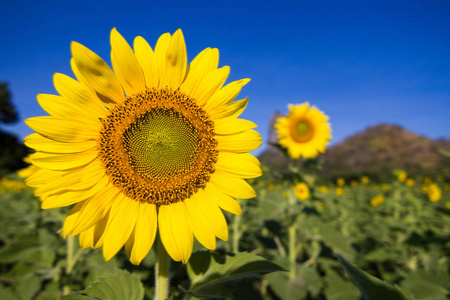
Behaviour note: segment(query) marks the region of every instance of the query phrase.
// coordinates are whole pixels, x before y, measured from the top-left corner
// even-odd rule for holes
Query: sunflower
[[[310,197],[310,194],[309,189],[306,183],[303,182],[299,182],[295,187],[295,193],[296,197],[300,200],[305,200]]]
[[[24,140],[28,146],[37,150],[31,157],[32,163],[40,169],[26,180],[35,190],[35,194],[40,197],[43,209],[73,205],[63,225],[63,237],[79,235],[80,245],[84,248],[103,248],[104,259],[109,260],[124,246],[132,264],[139,264],[151,248],[158,231],[165,248],[174,260],[186,263],[192,252],[194,235],[207,249],[215,249],[217,237],[223,240],[228,238],[227,224],[221,209],[237,214],[242,212],[236,198],[247,199],[255,196],[255,192],[244,179],[258,177],[261,173],[259,161],[248,153],[261,145],[261,135],[253,130],[257,126],[252,122],[238,118],[247,105],[248,99],[233,101],[249,79],[243,79],[224,85],[231,69],[227,66],[218,68],[219,51],[207,47],[188,64],[184,37],[181,30],[161,35],[154,49],[141,37],[136,37],[132,48],[114,27],[110,36],[112,69],[96,54],[81,44],[72,41],[71,47],[72,57],[71,66],[76,79],[60,74],[54,74],[54,84],[59,95],[38,95],[38,102],[49,115],[27,119],[26,123],[35,131]]]
[[[330,124],[327,123],[328,117],[318,109],[315,106],[309,107],[309,103],[305,103],[298,105],[289,104],[289,114],[285,117],[278,118],[275,127],[277,130],[279,140],[279,144],[287,149],[290,156],[295,159],[299,159],[300,157],[309,158],[314,158],[320,153],[324,153],[328,142],[331,138],[331,133]]]

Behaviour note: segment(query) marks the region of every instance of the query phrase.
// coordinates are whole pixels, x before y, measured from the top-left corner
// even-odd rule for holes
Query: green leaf
[[[233,291],[237,285],[242,279],[277,271],[282,271],[283,269],[277,265],[261,257],[249,253],[225,254],[217,252],[205,251],[200,251],[193,254],[188,263],[188,274],[191,280],[191,286],[188,292],[198,297],[228,297],[232,295]]]
[[[326,286],[324,292],[326,296],[326,299],[331,300],[356,300],[360,299],[361,295],[358,289],[351,281],[347,281],[334,271],[328,268],[326,276]]]
[[[429,273],[423,270],[416,270],[418,271],[408,274],[406,277],[401,283],[400,286],[406,291],[410,293],[417,299],[447,299],[446,295],[448,292],[445,287],[448,283],[450,279],[448,274],[444,272],[437,273],[435,274]]]
[[[40,290],[41,286],[41,282],[38,276],[33,274],[29,274],[31,275],[19,281],[15,287],[16,294],[18,295],[20,299],[24,300],[33,299],[33,296]]]
[[[342,257],[340,255],[336,254],[339,261],[344,268],[350,276],[361,292],[364,299],[369,300],[376,300],[380,299],[391,300],[397,300],[401,299],[405,300],[410,299],[399,287],[391,285],[367,273],[356,267],[347,261]]]
[[[126,271],[118,269],[113,269],[115,271],[99,278],[99,281],[91,283],[89,287],[84,290],[77,293],[73,293],[60,298],[65,300],[70,299],[97,299],[120,300],[126,299],[129,300],[141,300],[144,296],[144,289],[141,282],[137,276]]]
[[[22,260],[32,254],[36,251],[39,251],[41,247],[39,243],[39,240],[37,236],[17,236],[9,243],[0,249],[0,263],[10,263]]]

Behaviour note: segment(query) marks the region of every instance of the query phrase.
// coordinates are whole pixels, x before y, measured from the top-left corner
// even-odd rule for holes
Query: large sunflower
[[[79,43],[73,42],[71,46],[72,55],[71,66],[76,80],[62,74],[54,74],[54,85],[60,95],[38,95],[38,103],[51,115],[27,119],[26,123],[36,132],[26,138],[25,143],[37,152],[31,156],[32,163],[40,169],[28,178],[27,182],[41,199],[43,209],[55,208],[74,204],[64,223],[63,235],[80,235],[80,245],[84,248],[96,248],[103,246],[104,259],[109,260],[124,246],[132,264],[139,264],[151,248],[158,228],[163,245],[174,260],[186,263],[192,252],[193,236],[208,249],[215,249],[215,237],[228,240],[227,224],[221,209],[237,214],[242,213],[236,198],[252,198],[256,193],[244,179],[258,177],[261,173],[259,161],[247,152],[256,149],[261,143],[260,134],[253,130],[256,124],[238,117],[246,106],[248,99],[233,101],[249,79],[238,80],[223,86],[229,74],[229,66],[218,68],[218,49],[207,48],[197,55],[188,66],[185,43],[182,31],[178,30],[172,35],[165,33],[158,39],[154,51],[142,37],[135,37],[133,50],[117,30],[113,29],[110,36],[112,69],[96,54]]]
[[[300,157],[309,158],[314,158],[320,153],[325,152],[326,146],[331,137],[331,131],[329,123],[327,123],[328,117],[318,109],[315,106],[309,107],[309,103],[305,103],[298,105],[289,104],[289,112],[286,117],[278,118],[275,127],[277,130],[279,140],[279,144],[287,149],[290,156],[295,159],[299,159]]]

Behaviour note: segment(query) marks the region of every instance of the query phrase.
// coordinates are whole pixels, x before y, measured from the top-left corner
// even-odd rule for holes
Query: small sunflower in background
[[[377,195],[372,198],[371,197],[370,204],[372,207],[376,207],[383,203],[384,203],[384,196],[381,194],[379,194]]]
[[[299,182],[295,187],[295,193],[296,197],[300,200],[305,200],[309,198],[310,196],[310,192],[308,187],[306,183],[302,182]]]
[[[413,187],[415,184],[415,180],[411,178],[407,178],[409,179],[406,179],[405,184],[406,186]]]
[[[404,182],[407,178],[408,175],[407,175],[406,171],[403,170],[399,170],[397,176],[397,180],[400,182]]]
[[[361,183],[365,185],[369,184],[370,181],[369,177],[365,176],[364,175],[361,179]]]
[[[340,177],[337,179],[336,185],[337,183],[337,186],[341,187],[345,185],[345,181],[344,178]]]
[[[335,195],[337,196],[341,196],[343,193],[344,192],[342,187],[337,187],[335,190]]]
[[[258,177],[261,173],[259,161],[249,153],[261,144],[261,135],[252,129],[257,126],[252,122],[238,118],[247,105],[248,99],[233,101],[250,79],[243,79],[224,85],[231,69],[227,66],[218,68],[219,54],[217,49],[206,48],[188,64],[184,35],[181,30],[161,35],[154,49],[141,37],[136,37],[132,48],[114,28],[110,34],[112,69],[96,54],[76,41],[71,44],[72,57],[71,66],[76,79],[62,74],[54,74],[54,84],[59,95],[38,95],[38,103],[51,115],[31,118],[25,121],[35,132],[25,139],[25,144],[37,151],[31,157],[32,164],[40,168],[26,180],[41,200],[43,209],[74,205],[64,222],[63,235],[80,236],[80,245],[84,248],[103,248],[104,259],[109,260],[124,246],[131,262],[138,265],[152,247],[157,231],[166,250],[174,260],[186,263],[192,252],[194,237],[208,249],[215,249],[217,238],[228,240],[227,224],[221,209],[237,214],[241,214],[241,208],[235,198],[245,199],[255,197],[255,192],[244,179]]]
[[[431,202],[437,202],[441,199],[442,195],[442,192],[440,188],[437,184],[434,183],[430,183],[432,184],[429,184],[427,192],[428,197]]]
[[[297,105],[289,105],[289,112],[286,117],[278,118],[275,126],[276,127],[280,145],[288,150],[288,155],[295,159],[302,157],[307,159],[314,158],[320,153],[324,153],[327,145],[331,137],[331,131],[327,116],[317,108],[313,106],[310,107],[309,102]]]

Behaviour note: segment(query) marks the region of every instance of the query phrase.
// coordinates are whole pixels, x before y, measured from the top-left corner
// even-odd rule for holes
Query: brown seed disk
[[[214,170],[218,155],[217,142],[214,138],[214,124],[207,113],[196,104],[195,100],[178,91],[173,91],[167,88],[157,89],[153,88],[126,98],[124,102],[111,108],[107,117],[102,120],[102,126],[98,141],[99,158],[112,183],[122,191],[125,195],[134,200],[160,205],[167,205],[187,199],[199,189],[205,186]]]

